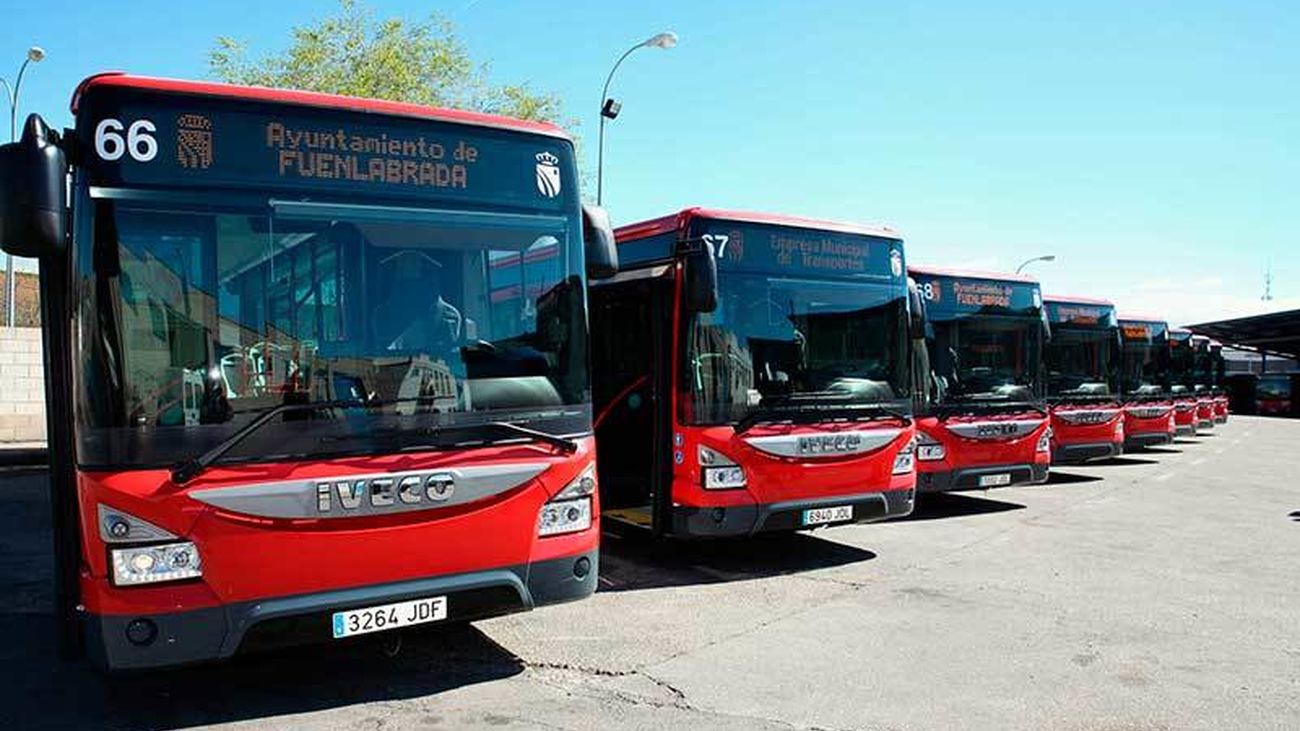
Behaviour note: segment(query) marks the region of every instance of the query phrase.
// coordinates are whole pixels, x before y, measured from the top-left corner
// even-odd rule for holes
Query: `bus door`
[[[662,533],[670,526],[672,463],[672,355],[675,279],[672,265],[659,265],[624,271],[590,289],[595,429],[599,448],[597,458],[603,517]]]

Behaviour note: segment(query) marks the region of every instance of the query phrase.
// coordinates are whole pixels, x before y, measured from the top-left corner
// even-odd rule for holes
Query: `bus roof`
[[[1023,282],[1037,284],[1038,280],[1028,275],[1002,272],[992,272],[970,269],[960,269],[908,264],[908,273],[915,273],[956,278],[982,279],[986,280]]]
[[[678,212],[661,217],[618,227],[614,232],[618,241],[639,239],[685,228],[694,218],[703,218],[748,223],[779,225],[893,239],[900,239],[900,234],[895,230],[885,226],[872,226],[846,222],[816,219],[768,213],[689,207]]]
[[[551,123],[525,120],[471,111],[440,108],[410,103],[295,90],[137,76],[118,71],[111,71],[90,76],[81,82],[73,94],[70,107],[73,114],[77,113],[81,97],[88,90],[98,87],[128,88],[162,92],[270,102],[358,112],[425,119],[539,134],[571,140],[563,130]]]
[[[1111,307],[1115,306],[1113,302],[1105,299],[1080,296],[1073,296],[1051,295],[1044,294],[1043,299],[1045,302],[1049,302],[1061,304],[1085,304]]]

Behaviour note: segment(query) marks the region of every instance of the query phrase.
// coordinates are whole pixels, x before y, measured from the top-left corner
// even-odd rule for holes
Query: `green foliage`
[[[218,37],[208,57],[213,75],[228,83],[288,88],[483,111],[525,119],[561,122],[570,127],[574,121],[562,119],[561,101],[553,94],[536,92],[525,84],[495,86],[489,82],[487,65],[475,63],[455,34],[452,24],[436,15],[423,22],[411,22],[398,18],[380,19],[369,9],[351,0],[342,0],[338,13],[293,29],[291,46],[281,53],[250,60],[246,45],[229,37]]]

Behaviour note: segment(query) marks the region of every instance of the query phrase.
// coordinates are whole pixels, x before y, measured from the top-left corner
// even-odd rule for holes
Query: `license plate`
[[[443,620],[447,617],[447,601],[445,595],[390,604],[332,613],[332,634],[335,639]]]
[[[984,475],[979,477],[978,484],[981,487],[986,487],[1005,486],[1011,484],[1011,475],[1007,473],[1001,474]]]
[[[849,505],[804,510],[801,523],[805,526],[853,520],[853,507]]]

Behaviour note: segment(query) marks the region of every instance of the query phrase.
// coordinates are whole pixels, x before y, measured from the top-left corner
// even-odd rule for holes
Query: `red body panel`
[[[599,535],[598,509],[593,509],[593,526],[584,532],[550,537],[537,537],[538,513],[544,503],[594,461],[594,439],[585,438],[578,453],[568,456],[543,446],[523,445],[442,452],[344,458],[315,462],[216,467],[183,488],[172,483],[166,470],[80,474],[78,490],[83,515],[93,516],[100,502],[148,521],[196,544],[203,562],[203,578],[148,587],[111,587],[106,550],[94,520],[83,521],[82,599],[89,613],[126,614],[175,612],[249,600],[294,595],[525,564],[595,550]],[[200,489],[279,481],[514,462],[550,462],[546,471],[512,490],[475,503],[381,516],[311,520],[262,518],[225,512],[191,498],[187,493]]]
[[[917,419],[918,430],[944,447],[945,457],[939,460],[917,460],[918,472],[951,472],[974,468],[1010,465],[1034,465],[1047,466],[1050,462],[1050,452],[1037,450],[1038,443],[1048,428],[1048,420],[1035,412],[983,416],[956,416],[942,421],[933,415]],[[967,424],[1003,421],[1018,421],[1026,419],[1041,419],[1041,424],[1025,435],[1009,439],[974,439],[961,436],[950,431],[945,425]]]
[[[1212,426],[1214,423],[1215,405],[1215,398],[1204,397],[1197,400],[1196,418],[1201,426]]]
[[[1124,432],[1127,437],[1139,437],[1144,435],[1161,434],[1172,436],[1175,432],[1175,413],[1173,401],[1163,401],[1161,402],[1145,402],[1127,405],[1124,414]],[[1138,416],[1137,409],[1157,408],[1168,409],[1162,415],[1146,417]]]
[[[130,75],[123,72],[106,72],[91,76],[82,81],[74,93],[70,106],[72,113],[77,115],[80,98],[89,88],[106,86],[149,90],[161,92],[225,97],[392,115],[459,123],[536,133],[570,139],[561,129],[550,123],[525,120],[471,111],[433,107],[410,103],[278,88],[237,86],[226,84]]]
[[[1225,396],[1217,396],[1214,402],[1214,412],[1215,418],[1218,423],[1223,423],[1227,421],[1230,412],[1229,405],[1229,399]]]
[[[1054,451],[1064,447],[1104,443],[1123,444],[1125,434],[1124,411],[1117,403],[1098,405],[1076,405],[1070,404],[1052,405],[1051,410],[1052,446]],[[1114,412],[1113,416],[1097,423],[1079,423],[1071,419],[1069,415],[1093,411]]]
[[[692,507],[729,507],[837,497],[915,489],[916,473],[892,475],[896,455],[914,438],[914,426],[901,427],[902,432],[886,445],[871,452],[843,457],[801,458],[778,457],[759,450],[746,443],[745,438],[817,432],[856,431],[900,427],[853,423],[807,426],[758,426],[737,437],[732,426],[676,427],[683,443],[675,447],[685,458],[674,466],[672,496],[673,504]],[[717,450],[744,467],[748,484],[744,489],[706,490],[702,487],[701,471],[696,456],[701,445]]]
[[[1186,430],[1189,429],[1194,433],[1197,425],[1197,400],[1194,398],[1181,398],[1175,400],[1175,423],[1176,429]]]

